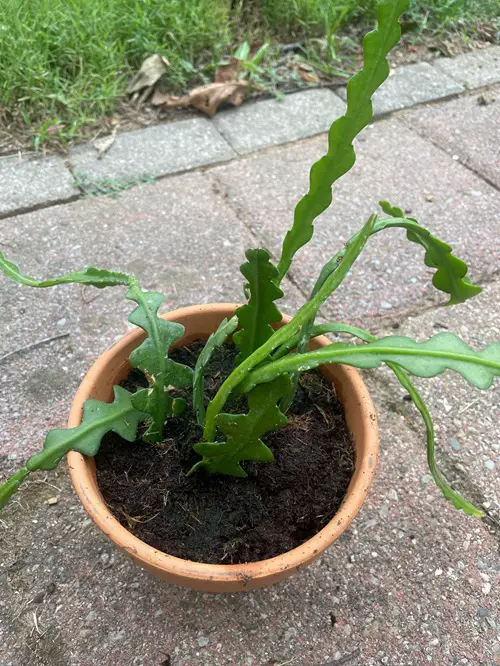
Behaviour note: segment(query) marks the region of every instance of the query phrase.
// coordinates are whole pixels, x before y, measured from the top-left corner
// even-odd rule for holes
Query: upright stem
[[[205,441],[213,441],[216,433],[216,416],[220,413],[230,394],[245,378],[254,367],[266,360],[273,350],[297,334],[300,327],[316,315],[321,306],[347,275],[352,265],[363,249],[367,239],[372,231],[377,216],[371,216],[362,229],[356,236],[352,243],[346,248],[344,256],[338,268],[328,276],[316,295],[303,305],[289,323],[276,331],[268,340],[241,363],[227,378],[207,408],[204,435]]]

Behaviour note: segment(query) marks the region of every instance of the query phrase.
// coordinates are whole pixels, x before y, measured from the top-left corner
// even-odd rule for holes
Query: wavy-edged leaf
[[[79,271],[71,272],[58,277],[46,280],[37,280],[29,276],[22,274],[18,266],[12,262],[6,259],[4,255],[0,252],[0,270],[8,277],[21,284],[37,288],[43,288],[55,286],[61,284],[68,284],[75,283],[93,286],[99,288],[128,285],[132,278],[126,274],[93,267],[87,267]]]
[[[136,302],[137,306],[128,317],[129,322],[142,328],[149,334],[142,344],[131,353],[130,360],[132,365],[146,373],[151,383],[146,396],[141,390],[134,399],[137,406],[151,414],[152,422],[144,436],[145,441],[156,442],[161,440],[166,419],[172,415],[172,399],[167,392],[170,387],[181,388],[192,382],[192,369],[169,358],[168,353],[172,344],[181,338],[185,328],[180,324],[163,319],[158,317],[158,310],[164,300],[163,296],[156,292],[143,292],[138,283],[134,280],[125,297]]]
[[[63,457],[70,451],[77,451],[88,456],[95,456],[98,451],[103,436],[108,432],[112,431],[128,441],[134,441],[139,423],[147,418],[147,415],[136,410],[132,403],[133,394],[119,386],[114,386],[114,394],[115,398],[113,403],[106,403],[91,399],[85,401],[83,409],[82,423],[77,427],[69,429],[57,429],[50,431],[45,440],[43,450],[29,458],[24,467],[17,472],[0,487],[0,510],[18,489],[20,485],[29,473],[40,469],[47,470],[55,468]]]
[[[215,417],[219,414],[232,391],[238,389],[251,369],[266,361],[271,353],[299,331],[299,328],[314,317],[322,305],[341,283],[349,271],[352,265],[361,252],[369,236],[376,221],[376,216],[372,215],[348,247],[338,270],[328,277],[316,295],[303,305],[289,323],[276,330],[270,338],[249,357],[238,366],[225,381],[207,408],[204,435],[205,441],[213,441],[216,431]]]
[[[434,427],[431,415],[422,397],[408,375],[397,363],[387,362],[387,366],[392,370],[400,383],[411,397],[414,404],[422,416],[426,429],[427,451],[427,460],[433,479],[445,498],[457,509],[463,511],[468,515],[479,518],[484,517],[484,512],[469,502],[459,494],[449,485],[437,466],[435,458],[435,440]],[[313,336],[328,333],[346,333],[357,337],[365,342],[373,342],[378,339],[367,331],[354,326],[336,322],[315,326],[312,332]]]
[[[388,53],[399,41],[401,34],[399,18],[409,5],[409,0],[383,0],[377,4],[377,29],[368,33],[363,40],[363,68],[349,82],[347,88],[347,108],[345,114],[336,120],[330,128],[328,153],[311,167],[309,191],[299,202],[295,210],[293,226],[285,237],[280,261],[278,267],[281,280],[286,273],[296,252],[309,241],[313,234],[314,228],[313,222],[330,204],[332,199],[331,186],[354,165],[356,157],[353,145],[354,138],[371,122],[373,114],[371,98],[374,93],[389,75]]]
[[[281,321],[282,317],[274,301],[283,297],[283,293],[276,283],[279,274],[277,268],[271,263],[269,254],[264,248],[246,250],[247,261],[242,265],[240,270],[247,281],[247,289],[249,293],[248,303],[237,309],[236,314],[241,329],[232,337],[240,351],[235,362],[240,363],[270,338],[274,331],[271,324]]]
[[[456,335],[444,331],[423,342],[417,342],[406,336],[388,336],[366,344],[356,345],[340,342],[331,344],[314,351],[286,356],[253,371],[242,384],[241,390],[248,391],[258,384],[271,381],[281,374],[309,370],[325,363],[341,363],[360,368],[377,368],[383,363],[391,362],[396,363],[415,376],[424,377],[434,377],[448,369],[457,372],[472,384],[483,390],[490,387],[495,377],[500,376],[500,342],[493,342],[480,351],[475,351]]]
[[[204,390],[204,371],[212,356],[215,350],[224,344],[229,336],[235,331],[238,325],[238,318],[235,314],[230,320],[224,318],[216,331],[210,335],[198,357],[194,370],[193,379],[193,404],[196,414],[198,424],[203,426],[205,421]]]
[[[242,477],[248,476],[239,463],[245,460],[268,462],[274,459],[273,454],[260,438],[267,432],[283,427],[288,421],[287,417],[283,414],[278,406],[279,401],[289,388],[290,380],[288,376],[281,376],[271,383],[254,389],[248,395],[249,412],[245,414],[237,414],[221,413],[216,417],[217,426],[226,436],[226,442],[200,442],[194,446],[195,451],[203,456],[203,460],[192,468],[190,473],[200,467],[204,467],[212,473],[216,473]]]
[[[472,284],[467,276],[468,268],[464,262],[452,254],[452,248],[447,244],[434,236],[413,218],[405,218],[403,211],[399,208],[391,206],[388,201],[381,201],[380,204],[384,212],[396,219],[386,219],[378,220],[374,233],[387,228],[405,228],[407,232],[407,237],[409,241],[419,244],[425,249],[424,261],[426,266],[437,269],[432,280],[433,285],[439,290],[449,295],[451,299],[445,304],[450,305],[461,303],[478,294],[482,291],[481,287]]]

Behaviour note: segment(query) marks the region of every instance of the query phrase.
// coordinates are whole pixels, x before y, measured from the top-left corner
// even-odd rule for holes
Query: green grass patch
[[[312,37],[326,37],[332,41],[341,32],[373,21],[375,0],[178,0],[0,0],[0,120],[5,125],[13,122],[29,127],[37,146],[50,137],[50,127],[64,125],[58,139],[71,140],[79,137],[82,126],[105,114],[112,112],[117,98],[124,94],[127,80],[149,54],[160,53],[169,59],[168,86],[172,92],[179,92],[189,86],[210,81],[221,56],[245,39],[251,42],[267,39],[282,43]],[[497,20],[500,12],[498,0],[413,0],[408,16],[408,27],[417,34],[448,30],[470,30],[477,22]]]

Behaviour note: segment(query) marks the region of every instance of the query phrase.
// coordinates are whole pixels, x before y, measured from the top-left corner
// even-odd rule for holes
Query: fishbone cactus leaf
[[[168,392],[169,388],[182,388],[191,382],[193,373],[192,369],[169,358],[168,353],[172,344],[181,338],[185,328],[180,324],[157,317],[158,309],[165,299],[161,294],[154,292],[143,292],[137,283],[133,281],[125,297],[136,302],[137,306],[127,320],[147,331],[148,336],[140,346],[131,353],[130,360],[132,365],[146,373],[151,383],[151,387],[137,393],[133,399],[134,406],[148,413],[153,420],[144,436],[145,441],[156,442],[161,440],[166,419],[174,414],[174,403]],[[177,408],[183,403],[178,402]]]
[[[204,467],[212,473],[224,474],[239,477],[247,477],[246,473],[240,465],[240,461],[247,460],[269,462],[274,459],[273,454],[260,438],[267,432],[281,428],[288,422],[287,417],[283,414],[278,406],[280,400],[290,388],[290,380],[288,376],[281,376],[271,383],[257,387],[248,394],[249,414],[234,414],[222,413],[217,416],[217,426],[227,437],[226,442],[201,442],[194,446],[195,451],[203,456],[203,460],[196,464],[189,473],[200,467]]]
[[[241,266],[241,272],[248,282],[249,298],[248,303],[237,309],[236,313],[241,330],[234,334],[233,339],[240,352],[235,362],[240,363],[265,342],[274,333],[271,324],[281,321],[282,317],[274,301],[283,297],[283,293],[276,283],[279,274],[277,268],[271,263],[269,253],[264,249],[250,249],[246,251],[247,262]]]
[[[464,262],[452,254],[452,249],[449,245],[435,237],[413,218],[405,218],[403,211],[399,208],[391,206],[388,201],[381,201],[380,204],[384,212],[396,219],[390,220],[378,220],[374,233],[386,228],[393,228],[398,227],[407,229],[407,239],[424,247],[425,251],[424,261],[426,266],[437,269],[432,280],[433,285],[439,290],[449,295],[450,299],[446,304],[451,305],[463,302],[481,292],[481,287],[472,284],[467,276],[468,268]]]
[[[286,356],[254,370],[243,383],[241,387],[241,391],[249,391],[258,384],[271,381],[281,374],[312,369],[326,363],[341,363],[360,368],[377,368],[383,363],[396,363],[411,374],[420,377],[434,377],[449,369],[458,373],[469,382],[482,390],[490,387],[495,377],[500,377],[500,342],[491,343],[482,350],[475,351],[456,335],[444,331],[423,342],[417,342],[406,336],[389,336],[361,345],[353,345],[341,342],[331,344],[314,351]]]
[[[17,490],[29,473],[38,470],[49,470],[56,467],[64,455],[71,451],[77,451],[88,456],[95,456],[98,451],[103,436],[108,432],[113,431],[128,441],[134,441],[139,423],[147,418],[147,415],[135,409],[132,403],[133,395],[123,388],[114,386],[114,403],[106,403],[91,399],[87,400],[84,404],[82,422],[79,426],[69,429],[57,429],[50,431],[45,440],[43,450],[27,460],[26,464],[0,487],[0,510],[4,507],[8,500]]]
[[[330,128],[327,153],[311,167],[309,192],[298,202],[295,210],[293,226],[286,234],[278,267],[281,280],[288,271],[295,253],[312,238],[314,230],[314,221],[332,202],[332,185],[354,166],[356,157],[353,145],[354,138],[371,122],[373,114],[371,99],[373,94],[389,75],[388,53],[399,41],[401,34],[399,18],[409,5],[409,0],[383,0],[377,4],[377,28],[366,35],[363,42],[363,67],[349,82],[347,88],[347,108],[345,114],[336,120]]]
[[[6,259],[4,255],[0,251],[0,270],[9,278],[21,284],[37,288],[45,288],[63,284],[77,283],[92,286],[99,288],[128,285],[130,283],[131,277],[123,273],[101,269],[94,267],[87,267],[79,271],[72,272],[52,279],[44,280],[38,280],[29,276],[22,274],[18,266],[14,263]]]
[[[215,350],[224,344],[229,336],[235,331],[238,325],[238,320],[237,316],[233,316],[230,320],[224,319],[220,324],[217,330],[209,336],[197,360],[194,371],[193,380],[193,405],[195,409],[198,424],[203,426],[205,421],[204,388],[204,371],[212,356]]]

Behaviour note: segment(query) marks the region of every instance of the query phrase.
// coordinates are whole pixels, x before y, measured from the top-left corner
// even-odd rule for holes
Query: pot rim
[[[74,487],[88,513],[105,534],[117,545],[131,554],[134,558],[147,567],[153,567],[171,575],[192,581],[204,580],[214,585],[223,584],[229,581],[250,582],[283,575],[285,571],[298,570],[320,555],[347,527],[358,512],[365,498],[373,479],[378,457],[378,436],[376,415],[371,397],[358,372],[348,366],[328,366],[334,371],[340,383],[349,385],[349,389],[354,395],[366,432],[363,456],[357,454],[354,472],[342,505],[326,526],[304,543],[291,550],[271,558],[254,562],[238,564],[211,564],[178,558],[158,550],[142,541],[121,525],[108,508],[98,488],[95,478],[95,467],[93,459],[73,451],[68,454],[68,465]],[[82,381],[72,403],[67,428],[75,427],[80,424],[84,400],[91,397],[92,389],[99,381],[111,361],[130,344],[145,337],[144,331],[139,328],[135,328],[112,345],[95,361]],[[172,321],[216,310],[221,313],[221,319],[232,314],[238,305],[230,303],[217,303],[205,305],[184,307],[161,316]],[[319,346],[330,344],[330,340],[323,335],[314,339]],[[283,322],[289,321],[290,317],[284,317]]]

